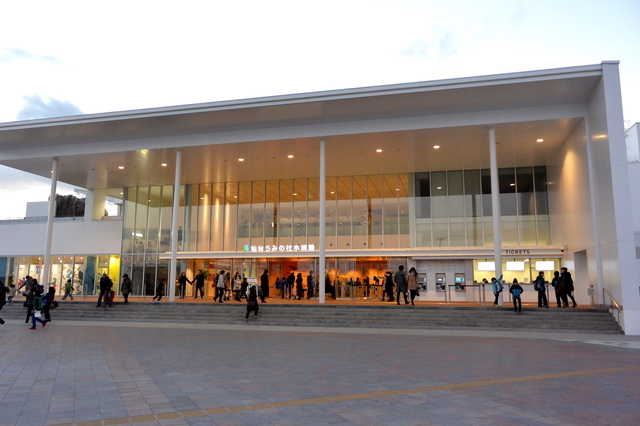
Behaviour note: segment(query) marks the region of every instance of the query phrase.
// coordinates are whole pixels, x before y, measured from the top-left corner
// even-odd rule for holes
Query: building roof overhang
[[[488,164],[488,155],[478,155],[486,151],[487,127],[495,126],[500,144],[499,159],[503,164],[516,152],[526,162],[544,163],[547,157],[581,121],[585,114],[585,105],[602,76],[602,64],[585,66],[425,82],[410,83],[199,104],[6,123],[0,123],[0,164],[48,177],[50,173],[52,156],[60,157],[60,180],[80,187],[99,188],[173,184],[174,149],[181,148],[186,166],[181,181],[187,183],[317,176],[318,156],[317,140],[327,139],[328,175],[368,173],[387,164],[368,147],[381,147],[386,158],[402,156],[410,163],[406,171],[431,170],[437,168],[481,168]],[[453,148],[447,158],[419,154],[434,144]],[[549,143],[537,153],[520,145],[544,137]],[[249,172],[242,172],[236,160],[242,156],[254,162]],[[278,157],[289,152],[295,153],[295,166]],[[116,173],[120,164],[126,172]]]

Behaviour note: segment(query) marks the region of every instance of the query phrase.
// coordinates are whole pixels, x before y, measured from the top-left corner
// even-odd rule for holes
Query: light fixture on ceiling
[[[124,166],[119,166],[118,168],[121,170],[125,169],[124,168]]]
[[[290,154],[291,155],[286,156],[290,159],[294,157],[294,156]]]
[[[376,149],[377,154],[378,153],[381,153],[382,151],[382,149]]]
[[[244,158],[238,158],[238,161],[243,162],[244,160]]]
[[[514,186],[517,184],[513,183],[510,183],[510,186]]]
[[[434,149],[438,149],[441,147],[438,145],[434,145],[433,147]]]
[[[544,141],[544,139],[540,138],[535,141],[539,143]]]
[[[167,165],[167,163],[162,163],[161,166],[166,167]]]

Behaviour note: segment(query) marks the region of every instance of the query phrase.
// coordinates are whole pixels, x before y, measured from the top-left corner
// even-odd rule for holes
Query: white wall
[[[52,245],[52,255],[95,254],[117,254],[121,252],[122,231],[123,224],[122,220],[110,220],[108,221],[90,221],[54,222]],[[45,247],[46,222],[39,223],[12,223],[0,225],[0,241],[4,241],[0,246],[0,256],[33,255],[44,255]]]
[[[600,246],[602,273],[602,284],[624,308],[621,326],[627,334],[640,335],[640,297],[638,291],[638,270],[636,261],[628,162],[624,131],[618,63],[603,63],[603,77],[588,101],[588,124],[592,146],[595,184],[598,233]]]
[[[551,244],[556,245],[566,245],[566,251],[561,263],[568,268],[574,277],[575,285],[574,296],[579,304],[589,304],[591,301],[587,294],[587,288],[592,285],[597,288],[596,262],[594,250],[593,224],[591,210],[591,197],[589,189],[589,173],[587,165],[587,154],[585,125],[583,121],[573,132],[560,148],[548,160],[547,170],[549,183],[548,190],[551,225]],[[574,253],[582,250],[587,250],[587,264],[588,274],[575,268]]]

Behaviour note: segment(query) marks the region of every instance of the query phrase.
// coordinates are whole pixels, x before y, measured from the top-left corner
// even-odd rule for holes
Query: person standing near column
[[[397,305],[400,305],[400,294],[404,295],[405,304],[409,304],[407,293],[407,275],[404,270],[404,266],[400,265],[393,277],[393,280],[396,286],[396,299]]]
[[[313,271],[310,271],[307,277],[307,299],[310,299],[314,297],[315,283],[315,281],[313,275]]]
[[[502,280],[503,276],[501,274],[500,278],[497,279],[494,277],[491,278],[492,288],[495,298],[493,307],[498,307],[499,305],[499,298],[504,288],[504,286]]]
[[[546,294],[546,287],[545,283],[544,272],[540,271],[538,276],[534,282],[534,288],[538,293],[538,307],[549,308],[547,299]]]
[[[566,267],[561,267],[561,277],[563,281],[564,290],[565,296],[565,302],[568,306],[568,301],[567,297],[572,300],[573,304],[572,308],[576,308],[577,304],[574,297],[573,298],[574,284],[571,274]]]

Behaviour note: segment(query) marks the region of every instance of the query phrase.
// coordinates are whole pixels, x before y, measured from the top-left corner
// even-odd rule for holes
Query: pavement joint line
[[[611,373],[629,371],[640,370],[640,365],[617,367],[598,369],[546,374],[542,375],[517,377],[431,386],[393,390],[380,391],[324,397],[256,404],[224,407],[151,415],[145,415],[59,424],[55,426],[100,426],[141,423],[151,421],[157,421],[172,418],[183,418],[239,412],[260,410],[264,409],[297,406],[383,397],[440,391],[523,382],[544,380],[558,378]]]

